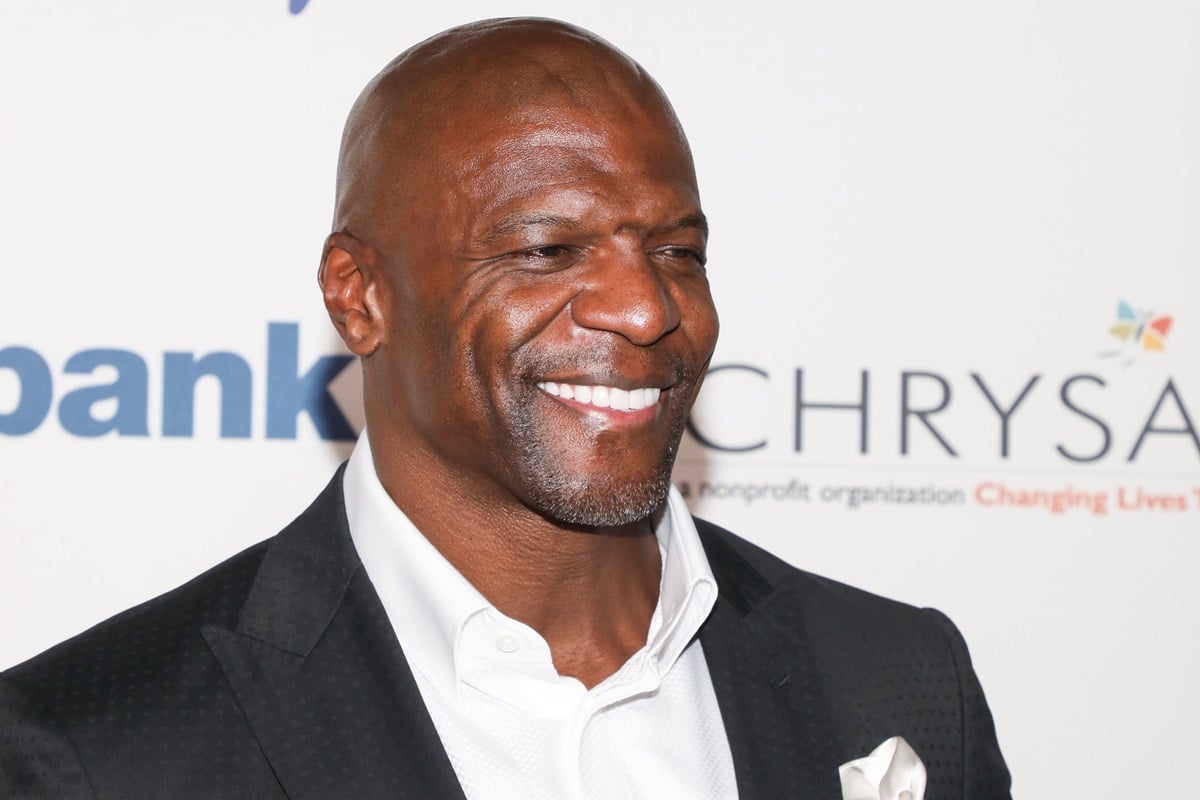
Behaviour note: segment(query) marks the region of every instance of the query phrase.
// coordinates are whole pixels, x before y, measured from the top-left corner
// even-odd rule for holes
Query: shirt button
[[[505,653],[512,653],[518,650],[519,646],[518,640],[512,634],[501,634],[496,639],[495,644],[498,650]]]

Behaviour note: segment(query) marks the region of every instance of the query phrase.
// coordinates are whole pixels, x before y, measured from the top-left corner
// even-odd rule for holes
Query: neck
[[[558,673],[577,678],[590,688],[616,671],[631,655],[645,645],[650,622],[658,597],[661,566],[658,547],[650,519],[612,528],[591,528],[569,525],[545,517],[514,499],[468,489],[458,480],[429,478],[434,473],[409,463],[401,470],[391,470],[376,456],[376,471],[386,491],[427,539],[501,612],[532,627],[547,641]]]
[[[555,526],[517,526],[498,524],[493,517],[489,531],[473,544],[463,549],[461,538],[430,537],[436,547],[503,613],[532,627],[547,639],[558,673],[578,678],[589,687],[616,671],[632,654],[645,645],[650,622],[658,597],[661,568],[658,546],[649,522],[642,521],[633,531],[588,531]]]

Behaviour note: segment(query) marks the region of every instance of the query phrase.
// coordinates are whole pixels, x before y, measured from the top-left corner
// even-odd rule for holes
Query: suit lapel
[[[354,551],[346,525],[339,472],[313,505],[271,543],[234,631],[210,626],[203,632],[234,693],[239,707],[283,789],[292,800],[347,797],[365,800],[465,799],[384,611]],[[700,523],[702,538],[720,590],[717,605],[699,634],[732,752],[741,800],[840,797],[834,729],[800,615],[794,605],[780,603],[778,590],[711,527]]]
[[[463,798],[463,794],[384,611],[354,552],[345,521],[340,470],[321,497],[271,544],[234,631],[208,627],[203,633],[237,698],[238,704],[284,791],[293,799],[351,797],[366,800],[408,798]]]
[[[699,634],[733,756],[740,800],[770,800],[781,797],[823,800],[841,797],[836,736],[822,685],[798,611],[779,602],[779,591],[724,540],[702,528],[704,544],[719,588],[719,601]]]

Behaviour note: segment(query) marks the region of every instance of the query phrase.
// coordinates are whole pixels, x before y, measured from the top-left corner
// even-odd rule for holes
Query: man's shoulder
[[[276,782],[265,762],[244,757],[255,745],[215,642],[247,641],[257,648],[296,630],[323,629],[327,620],[308,613],[342,588],[323,589],[320,582],[355,574],[357,564],[346,557],[339,473],[312,505],[280,533],[244,550],[179,587],[117,615],[27,661],[0,674],[0,796],[91,796],[77,787],[92,784],[97,795],[127,797],[198,796],[214,773],[238,762],[247,770],[226,776],[244,789],[220,794],[231,797],[270,797]],[[13,787],[37,786],[39,791],[5,792]]]
[[[938,610],[913,606],[792,567],[767,551],[716,526],[697,520],[697,526],[718,583],[719,597],[741,612],[742,618],[757,633],[755,660],[772,654],[813,670],[846,760],[870,751],[884,739],[903,734],[941,784],[939,797],[1007,797],[1010,779],[996,743],[995,729],[965,643],[954,624]],[[713,652],[724,642],[715,638]]]
[[[131,672],[144,676],[149,668],[178,668],[178,661],[205,650],[201,631],[208,626],[234,630],[262,569],[273,561],[294,557],[314,559],[322,551],[312,540],[335,535],[343,515],[340,468],[324,491],[282,531],[243,550],[178,587],[120,613],[6,671],[4,676],[23,684],[36,685],[51,680],[74,681],[83,678],[95,679],[98,674],[118,675],[127,661]]]
[[[152,666],[160,668],[187,658],[189,652],[203,646],[199,631],[206,626],[233,627],[269,544],[270,539],[253,545],[178,587],[106,619],[85,631],[6,671],[5,676],[35,690],[61,685],[84,685],[110,680],[122,675],[136,675],[145,679]]]
[[[803,605],[812,614],[844,620],[848,618],[885,626],[904,620],[913,621],[941,614],[924,609],[797,568],[758,545],[713,523],[696,518],[696,525],[720,588],[727,595],[751,593],[756,598],[770,596],[773,603],[785,605],[792,603]]]
[[[762,548],[720,527],[697,519],[698,528],[718,584],[719,602],[725,602],[769,634],[765,640],[782,649],[802,646],[809,650],[832,688],[841,686],[847,697],[858,695],[866,685],[895,690],[894,680],[905,680],[906,670],[896,668],[899,663],[913,665],[909,673],[940,676],[956,684],[960,674],[972,671],[965,641],[953,622],[937,609],[921,608],[796,568]]]

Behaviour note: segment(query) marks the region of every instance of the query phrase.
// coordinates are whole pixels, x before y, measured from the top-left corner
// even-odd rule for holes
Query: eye
[[[560,245],[546,245],[523,251],[523,255],[534,258],[543,259],[549,259],[558,258],[568,254],[569,250],[566,246]]]
[[[555,244],[544,244],[515,251],[503,258],[521,269],[539,273],[547,273],[560,271],[568,268],[577,262],[580,256],[580,249],[571,245]]]
[[[665,246],[656,249],[653,253],[670,260],[682,263],[691,263],[703,268],[707,262],[706,254],[703,250],[690,247],[680,246]]]

